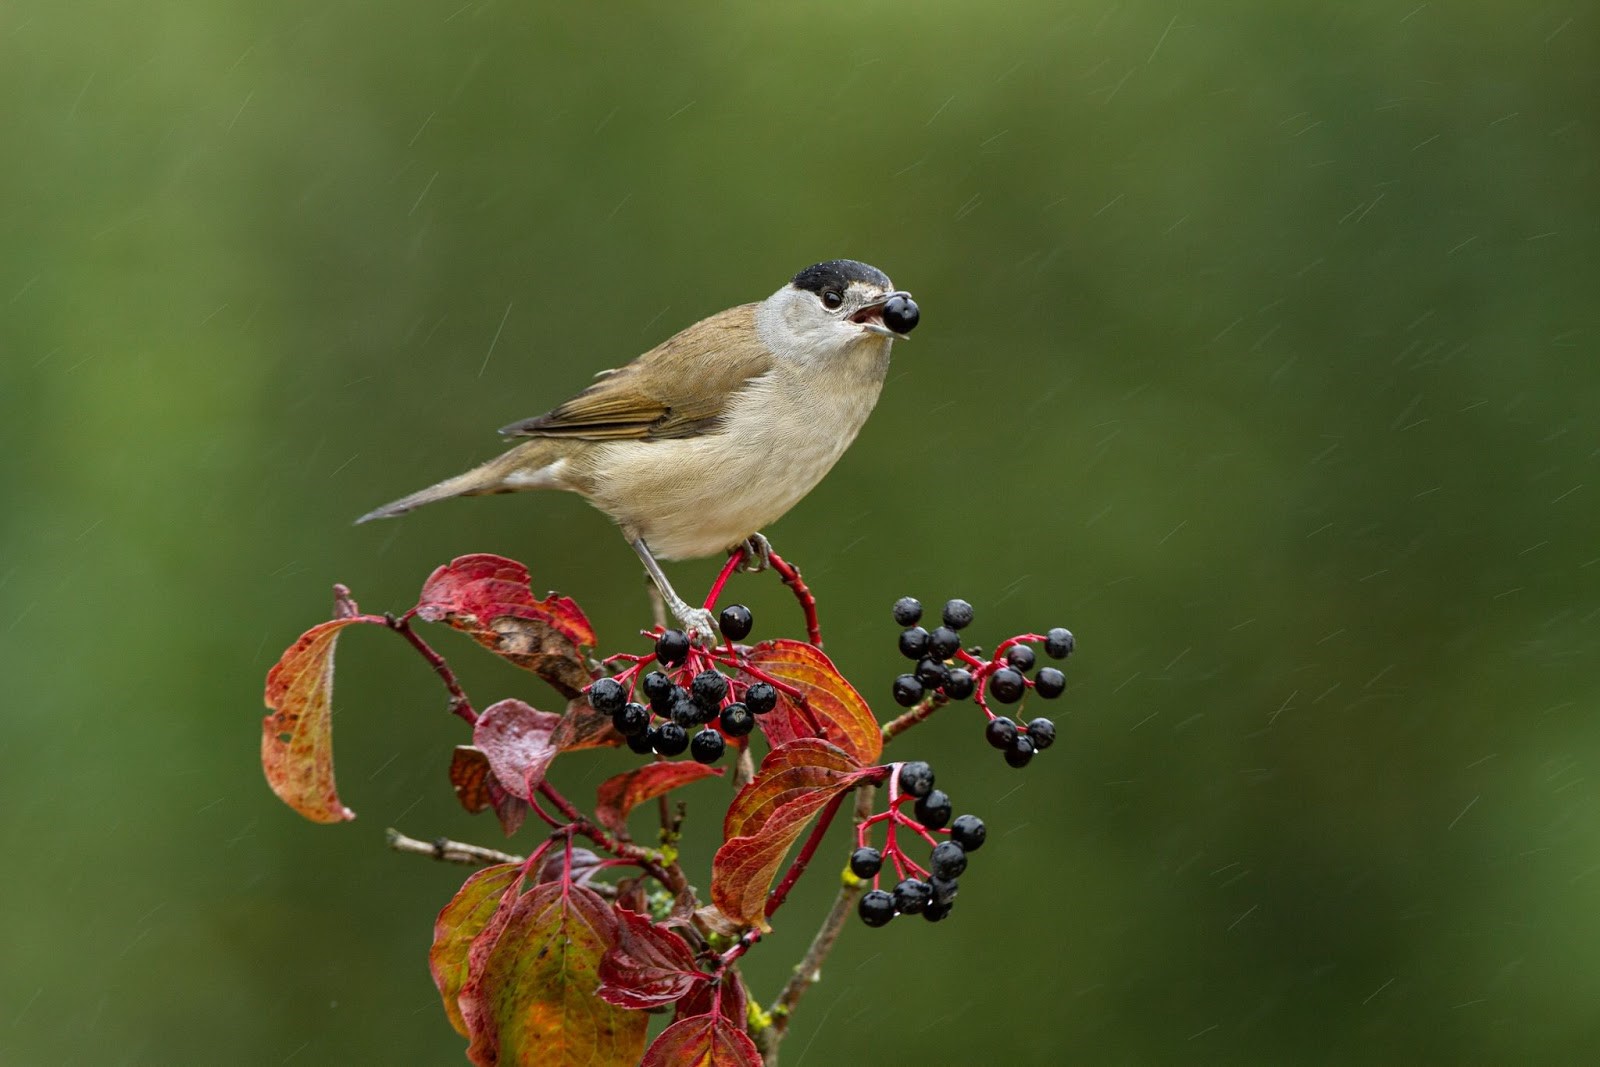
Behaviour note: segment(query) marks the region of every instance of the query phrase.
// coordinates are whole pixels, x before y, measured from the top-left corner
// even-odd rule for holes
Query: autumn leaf
[[[335,645],[342,628],[355,623],[382,623],[381,619],[365,616],[335,618],[306,631],[282,656],[266,677],[265,704],[271,713],[264,717],[261,752],[262,766],[270,786],[280,799],[308,819],[322,824],[354,819],[356,814],[340,802],[335,785],[332,755],[331,716]]]
[[[609,778],[598,787],[595,814],[600,824],[621,834],[626,833],[626,820],[630,811],[639,804],[654,798],[682,785],[710,776],[723,774],[722,769],[688,761],[656,761]]]
[[[648,1019],[645,1013],[618,1008],[596,996],[599,962],[616,941],[616,918],[608,905],[593,890],[567,883],[555,882],[538,885],[513,901],[503,928],[479,961],[468,957],[472,972],[458,999],[471,1040],[467,1055],[473,1064],[527,1067],[634,1067],[643,1052]]]
[[[429,955],[430,970],[452,1025],[462,1036],[470,1036],[458,1003],[459,996],[468,976],[468,957],[472,944],[495,914],[508,890],[513,892],[520,883],[522,864],[502,864],[481,869],[470,876],[438,916],[434,929],[434,940]]]
[[[570,698],[576,695],[591,680],[579,649],[597,645],[591,625],[572,599],[552,593],[543,600],[533,598],[527,568],[515,561],[489,554],[461,556],[436,570],[425,583],[414,613],[428,622],[445,622],[518,666],[538,674]]]
[[[485,709],[474,724],[473,745],[483,752],[500,785],[515,797],[528,801],[543,781],[547,768],[559,751],[551,742],[551,736],[560,720],[560,716],[538,710],[515,698],[507,698]]]
[[[470,814],[476,814],[492,807],[493,799],[490,791],[491,771],[487,757],[479,748],[467,745],[457,745],[454,750],[449,771],[450,782],[463,808]]]
[[[818,648],[803,642],[784,639],[761,643],[751,650],[746,662],[763,673],[794,688],[805,697],[804,706],[780,690],[777,708],[757,719],[774,748],[798,738],[820,735],[865,765],[876,763],[883,746],[881,729],[866,702]]]
[[[676,1006],[675,1021],[719,1010],[732,1023],[741,1028],[747,1024],[748,1001],[746,992],[738,971],[731,968],[726,970],[720,983],[699,985],[689,992]]]
[[[647,1051],[639,1067],[761,1067],[762,1061],[759,1051],[741,1026],[729,1021],[721,1012],[691,1016],[675,1022],[659,1035]]]
[[[560,751],[568,751],[600,747],[617,747],[624,743],[624,737],[614,729],[611,715],[597,711],[588,703],[587,697],[579,696],[570,700],[551,741]]]
[[[676,1003],[696,987],[713,985],[710,976],[696,969],[693,954],[683,938],[646,917],[623,908],[616,908],[618,943],[607,951],[599,966],[599,996],[619,1007],[647,1010]]]
[[[725,842],[714,855],[711,893],[713,902],[726,917],[770,931],[765,914],[766,895],[785,855],[817,813],[845,791],[878,773],[878,768],[861,768],[850,755],[821,739],[801,738],[770,752],[756,776],[736,796],[724,821]]]

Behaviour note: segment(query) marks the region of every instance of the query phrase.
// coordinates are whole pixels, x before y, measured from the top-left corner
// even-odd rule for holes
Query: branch
[[[882,726],[882,737],[886,744],[899,734],[930,717],[935,711],[949,703],[949,699],[941,691],[937,690],[925,697],[914,707]]]
[[[804,582],[798,569],[774,552],[769,552],[769,560],[771,565],[778,573],[786,586],[792,590],[804,614],[806,623],[809,643],[819,648],[822,646],[822,641],[816,601],[808,586]]]
[[[478,717],[452,670],[443,657],[433,650],[411,626],[409,614],[397,618],[391,614],[386,614],[383,619],[388,627],[403,635],[433,668],[450,694],[450,710],[470,725],[474,725]]]
[[[398,852],[429,856],[435,860],[472,866],[485,866],[497,864],[524,862],[524,857],[440,837],[431,842],[411,838],[393,828],[388,828],[385,832],[388,847]]]

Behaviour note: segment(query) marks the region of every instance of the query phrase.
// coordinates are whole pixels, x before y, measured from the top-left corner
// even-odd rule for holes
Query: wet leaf
[[[883,748],[882,731],[866,702],[818,648],[803,642],[785,639],[761,643],[751,650],[747,662],[765,674],[799,690],[806,697],[804,706],[780,691],[777,708],[757,719],[772,746],[777,747],[797,738],[821,736],[854,757],[861,765],[875,764]]]
[[[542,883],[569,878],[575,884],[587,886],[602,869],[600,856],[592,850],[581,847],[573,847],[569,849],[552,849],[543,857],[536,874],[536,881]]]
[[[617,747],[624,743],[624,739],[615,729],[610,715],[595,710],[588,702],[586,697],[579,696],[570,700],[552,739],[558,750],[565,751],[602,747]]]
[[[332,755],[331,714],[335,648],[338,635],[348,624],[383,622],[373,617],[337,618],[307,630],[282,656],[266,677],[265,704],[271,713],[263,718],[261,757],[264,773],[274,793],[293,809],[314,822],[331,823],[355,818],[355,813],[340,802],[335,785]]]
[[[521,864],[502,864],[481,869],[470,876],[438,916],[434,929],[434,940],[429,955],[430,970],[452,1025],[463,1036],[470,1037],[457,1000],[468,977],[468,958],[472,944],[495,914],[508,890],[513,892],[520,883]]]
[[[708,1013],[684,1018],[674,1023],[659,1035],[646,1053],[639,1067],[761,1067],[762,1060],[758,1050],[741,1025],[733,1023],[722,1013]]]
[[[474,727],[474,746],[483,752],[499,784],[512,795],[527,801],[544,779],[546,770],[559,751],[551,742],[551,736],[560,719],[557,715],[535,709],[520,700],[510,698],[498,702],[483,711]]]
[[[770,931],[765,914],[766,896],[786,854],[817,813],[836,797],[876,773],[876,768],[862,768],[846,753],[817,738],[801,738],[771,752],[754,779],[736,795],[725,820],[725,842],[714,856],[711,892],[713,902],[726,917]]]
[[[591,889],[554,881],[539,885],[514,900],[504,925],[480,961],[469,960],[472,972],[458,1000],[472,1041],[467,1053],[473,1064],[530,1067],[634,1067],[644,1049],[647,1015],[619,1008],[597,997],[599,961],[616,942],[616,921],[610,907]]]
[[[540,675],[570,698],[591,680],[579,649],[597,644],[589,622],[572,599],[552,593],[541,601],[532,596],[527,569],[518,562],[490,554],[461,556],[436,570],[425,583],[415,613],[429,622],[445,622],[515,664]]]
[[[682,937],[644,916],[619,907],[615,912],[618,921],[618,942],[602,958],[599,969],[599,995],[610,1003],[626,1008],[649,1009],[676,1003],[696,987],[712,985],[711,978],[696,968],[692,951]]]
[[[601,824],[619,833],[625,833],[627,816],[634,807],[687,783],[723,773],[722,768],[716,768],[690,761],[656,761],[608,779],[598,787],[595,814]]]

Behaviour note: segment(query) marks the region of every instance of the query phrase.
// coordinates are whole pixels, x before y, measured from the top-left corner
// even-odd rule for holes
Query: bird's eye
[[[821,295],[822,302],[827,309],[834,310],[840,308],[844,302],[843,294],[835,290],[829,289],[823,291]]]

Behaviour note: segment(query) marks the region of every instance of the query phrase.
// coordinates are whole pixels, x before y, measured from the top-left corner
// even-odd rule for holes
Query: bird
[[[399,516],[426,504],[450,498],[546,489],[576,492],[613,520],[637,554],[667,607],[694,640],[715,642],[715,623],[708,609],[690,606],[673,588],[659,563],[745,550],[761,566],[770,547],[760,531],[782,517],[817,485],[852,443],[879,399],[894,341],[905,340],[921,319],[911,293],[897,289],[883,271],[857,260],[837,259],[806,266],[767,299],[730,308],[693,324],[620,368],[600,371],[591,385],[544,414],[512,423],[499,432],[520,442],[477,467],[377,508],[355,522]]]

